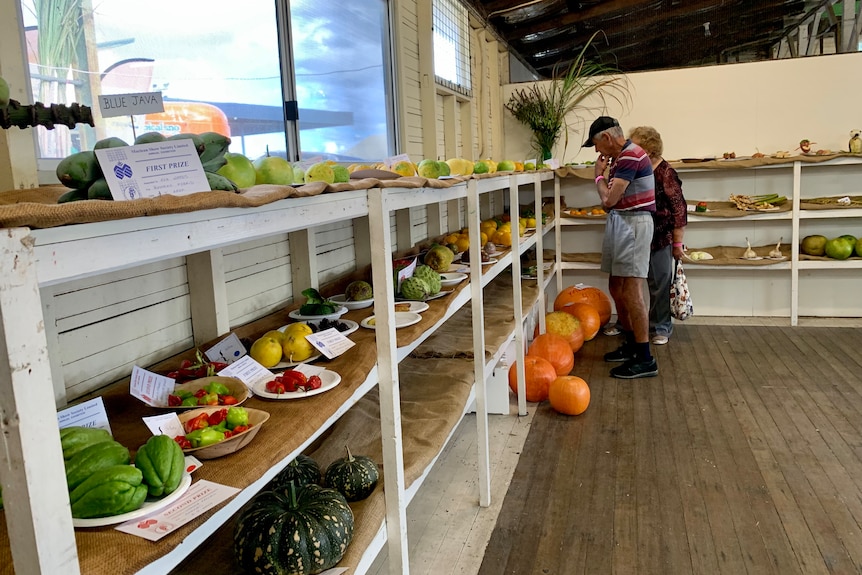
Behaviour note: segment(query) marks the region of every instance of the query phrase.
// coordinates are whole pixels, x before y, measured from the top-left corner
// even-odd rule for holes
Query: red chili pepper
[[[184,425],[184,430],[188,433],[195,430],[199,429],[203,429],[209,426],[208,413],[203,413],[187,421]]]
[[[204,396],[207,395],[207,391],[205,389],[201,388],[194,393],[194,397],[195,397],[199,399]]]
[[[226,430],[222,433],[224,433],[224,439],[227,439],[233,436],[235,434],[230,430]]]
[[[321,387],[322,383],[321,378],[317,375],[313,375],[307,379],[307,385],[305,391],[317,389]]]
[[[192,448],[191,442],[183,435],[177,435],[174,439],[179,445],[183,450],[190,449]]]
[[[180,365],[180,369],[186,369],[190,368],[194,365],[192,361],[187,359],[185,359],[181,361]]]
[[[209,421],[209,426],[213,426],[217,425],[226,418],[227,414],[227,409],[223,409],[209,414],[208,422]]]
[[[219,395],[219,403],[223,405],[234,405],[238,403],[236,397],[229,395]]]
[[[292,392],[304,387],[307,385],[307,378],[303,373],[295,371],[284,371],[281,376],[284,383],[288,391]]]
[[[268,382],[265,387],[266,391],[270,393],[277,394],[281,394],[287,392],[284,384],[278,376],[276,378]]]
[[[237,425],[239,426],[235,426],[233,430],[231,431],[232,435],[236,435],[243,432],[248,430],[250,426],[241,425]]]
[[[182,399],[178,396],[171,394],[169,394],[168,399],[168,406],[172,407],[176,406],[180,406],[182,403]]]

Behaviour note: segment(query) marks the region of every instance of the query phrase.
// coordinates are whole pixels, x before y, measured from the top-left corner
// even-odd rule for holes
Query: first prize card
[[[174,139],[155,143],[94,150],[114,200],[131,200],[141,198],[152,198],[167,194],[174,195],[187,195],[192,193],[209,191],[210,187],[201,163],[193,139]]]

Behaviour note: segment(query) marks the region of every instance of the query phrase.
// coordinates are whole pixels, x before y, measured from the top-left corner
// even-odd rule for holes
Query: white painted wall
[[[794,151],[801,139],[807,138],[817,144],[813,147],[834,150],[847,149],[850,129],[862,128],[862,115],[859,104],[862,87],[862,53],[854,53],[772,61],[629,74],[631,101],[625,109],[613,102],[606,110],[593,101],[592,108],[569,120],[573,131],[567,149],[560,144],[554,154],[566,162],[592,160],[595,153],[592,148],[581,150],[585,129],[595,117],[604,113],[617,117],[626,131],[640,125],[652,125],[662,134],[666,158],[721,156],[725,152],[733,151],[738,155],[750,155],[755,152],[771,153],[780,150]],[[529,131],[507,112],[504,117],[505,156],[516,159],[529,156]],[[518,85],[509,83],[503,90],[505,102]]]

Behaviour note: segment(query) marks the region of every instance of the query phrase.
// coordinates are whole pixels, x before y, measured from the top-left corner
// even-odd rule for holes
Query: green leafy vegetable
[[[302,315],[325,315],[334,313],[337,308],[332,302],[323,298],[317,290],[313,288],[308,288],[301,293],[307,298],[307,302],[300,307],[299,312]]]

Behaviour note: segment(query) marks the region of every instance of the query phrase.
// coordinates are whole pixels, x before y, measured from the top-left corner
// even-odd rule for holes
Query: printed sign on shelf
[[[229,335],[204,352],[206,356],[210,361],[220,361],[228,364],[232,363],[245,355],[247,351],[240,341],[238,337],[234,332]]]
[[[155,143],[94,150],[114,200],[128,200],[157,197],[165,194],[176,195],[187,195],[192,193],[208,191],[210,187],[193,141],[189,139],[175,139]]]
[[[57,413],[58,425],[60,429],[75,426],[104,429],[110,433],[112,433],[103,401],[101,396],[86,402],[65,409]]]

